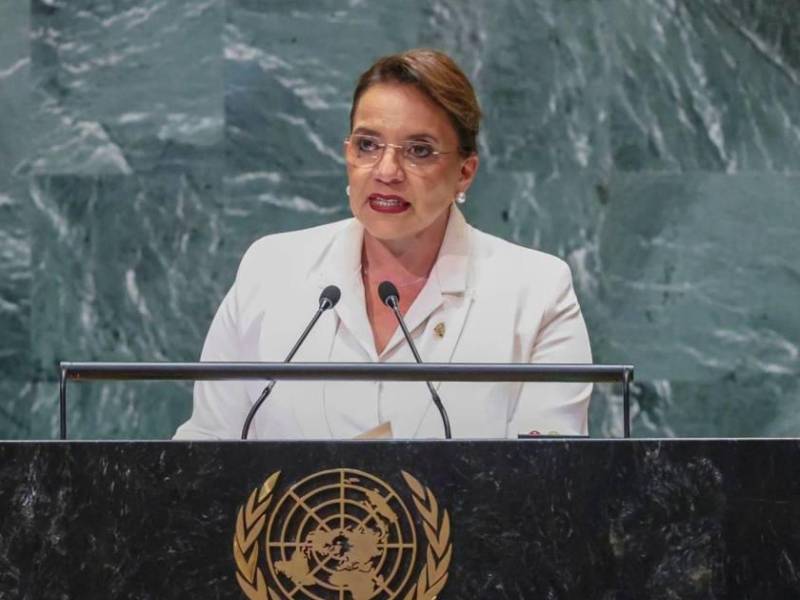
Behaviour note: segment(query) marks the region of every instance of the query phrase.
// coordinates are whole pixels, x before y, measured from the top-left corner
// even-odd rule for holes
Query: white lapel
[[[337,285],[341,291],[340,301],[333,310],[342,326],[347,328],[358,342],[365,354],[365,359],[377,360],[372,331],[367,317],[363,281],[361,275],[361,257],[363,238],[363,227],[356,219],[352,219],[344,228],[337,233],[327,251],[311,274],[320,291],[327,285]]]
[[[423,341],[427,351],[425,361],[430,362],[450,362],[465,323],[468,312],[473,300],[474,287],[470,285],[473,276],[471,272],[470,237],[472,233],[461,212],[453,205],[445,238],[433,271],[434,278],[438,285],[443,301],[430,316]]]
[[[358,341],[347,360],[358,361],[369,361],[375,353],[371,330],[366,315],[363,287],[360,275],[361,247],[363,236],[363,227],[353,218],[336,232],[318,260],[310,269],[307,276],[310,292],[318,294],[328,285],[337,285],[341,291],[340,301],[329,313],[322,316],[295,358],[293,362],[331,362],[334,343],[340,327],[346,327],[351,333],[350,338]],[[305,439],[330,438],[332,433],[327,418],[323,418],[327,410],[325,395],[326,381],[310,381],[306,382],[293,382],[296,390],[296,399],[291,408]],[[356,404],[334,408],[347,414],[358,408]]]
[[[473,300],[473,295],[470,251],[471,247],[471,229],[458,209],[453,206],[442,246],[428,282],[410,308],[405,318],[424,362],[450,362],[463,329]],[[397,396],[386,398],[387,402],[402,404],[402,410],[392,410],[392,425],[397,437],[411,438],[431,432],[436,436],[440,436],[441,428],[438,411],[432,406],[429,393],[423,383],[415,384],[401,384],[396,388]],[[402,334],[398,330],[386,350],[391,351],[392,346],[403,344]],[[398,352],[401,356],[411,358],[410,352]],[[443,397],[443,402],[448,405],[447,399]],[[417,331],[423,324],[425,329]]]
[[[354,218],[335,235],[327,251],[309,275],[320,291],[327,285],[337,285],[341,291],[341,297],[329,320],[329,332],[323,360],[351,362],[378,362],[372,331],[367,316],[364,289],[361,274],[361,256],[363,240],[363,226]],[[296,413],[307,438],[352,437],[376,425],[376,386],[370,382],[319,382],[306,409]]]
[[[471,292],[468,287],[470,260],[470,229],[460,211],[453,205],[440,250],[428,281],[412,304],[404,318],[408,331],[413,333],[428,319],[426,331],[440,323],[444,324],[443,336],[431,331],[440,341],[429,349],[435,352],[435,356],[420,355],[424,362],[448,362],[451,356],[463,325],[471,300]],[[395,346],[405,343],[402,333],[398,328],[382,354],[386,355],[394,351]],[[425,343],[429,337],[424,334],[417,343]]]

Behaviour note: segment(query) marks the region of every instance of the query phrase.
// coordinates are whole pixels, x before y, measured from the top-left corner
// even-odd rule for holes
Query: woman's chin
[[[412,239],[420,233],[421,228],[415,223],[401,215],[393,215],[391,219],[381,215],[371,215],[366,218],[360,214],[359,219],[367,234],[374,239],[386,242],[401,242],[407,239]]]
[[[418,232],[410,228],[392,226],[384,224],[363,223],[366,231],[372,238],[386,242],[398,242],[407,239],[413,238]]]
[[[389,243],[401,243],[405,241],[420,241],[434,238],[439,243],[447,222],[446,213],[442,215],[444,219],[436,218],[429,222],[422,221],[410,211],[400,214],[386,215],[367,210],[360,213],[357,217],[367,233],[374,239]]]

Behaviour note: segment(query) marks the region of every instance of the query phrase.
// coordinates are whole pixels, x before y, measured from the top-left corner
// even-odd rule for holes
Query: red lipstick
[[[368,201],[371,209],[377,212],[383,213],[394,214],[401,213],[405,211],[410,207],[410,203],[404,200],[401,196],[388,194],[373,193],[368,196]]]

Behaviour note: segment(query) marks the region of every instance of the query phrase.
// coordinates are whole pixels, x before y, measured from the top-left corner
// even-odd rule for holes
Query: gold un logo
[[[449,514],[446,510],[440,511],[432,491],[406,471],[401,472],[422,525],[421,532],[426,544],[418,544],[418,533],[407,502],[387,483],[369,473],[352,469],[332,469],[315,473],[293,484],[275,501],[280,471],[271,474],[260,488],[255,488],[238,512],[233,545],[237,581],[249,600],[434,600],[444,587],[452,554]]]

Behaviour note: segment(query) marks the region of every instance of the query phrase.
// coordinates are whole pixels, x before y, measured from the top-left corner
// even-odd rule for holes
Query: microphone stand
[[[421,358],[413,342],[409,332],[399,311],[399,300],[396,289],[392,283],[393,292],[384,297],[384,303],[392,310],[411,349],[414,357],[418,364],[422,364]],[[430,381],[425,381],[432,397],[433,401],[441,416],[444,428],[445,438],[451,440],[451,430],[448,416],[440,397]]]
[[[319,308],[289,353],[284,361],[286,363],[290,362],[322,314],[327,310],[331,308],[338,302],[339,296],[338,288],[334,291],[330,289],[336,286],[330,286],[321,293]],[[275,385],[277,380],[273,379],[269,383],[264,389],[259,397],[250,410],[245,420],[241,435],[241,440],[246,440],[248,435],[251,423],[256,413],[260,407],[267,399]]]

